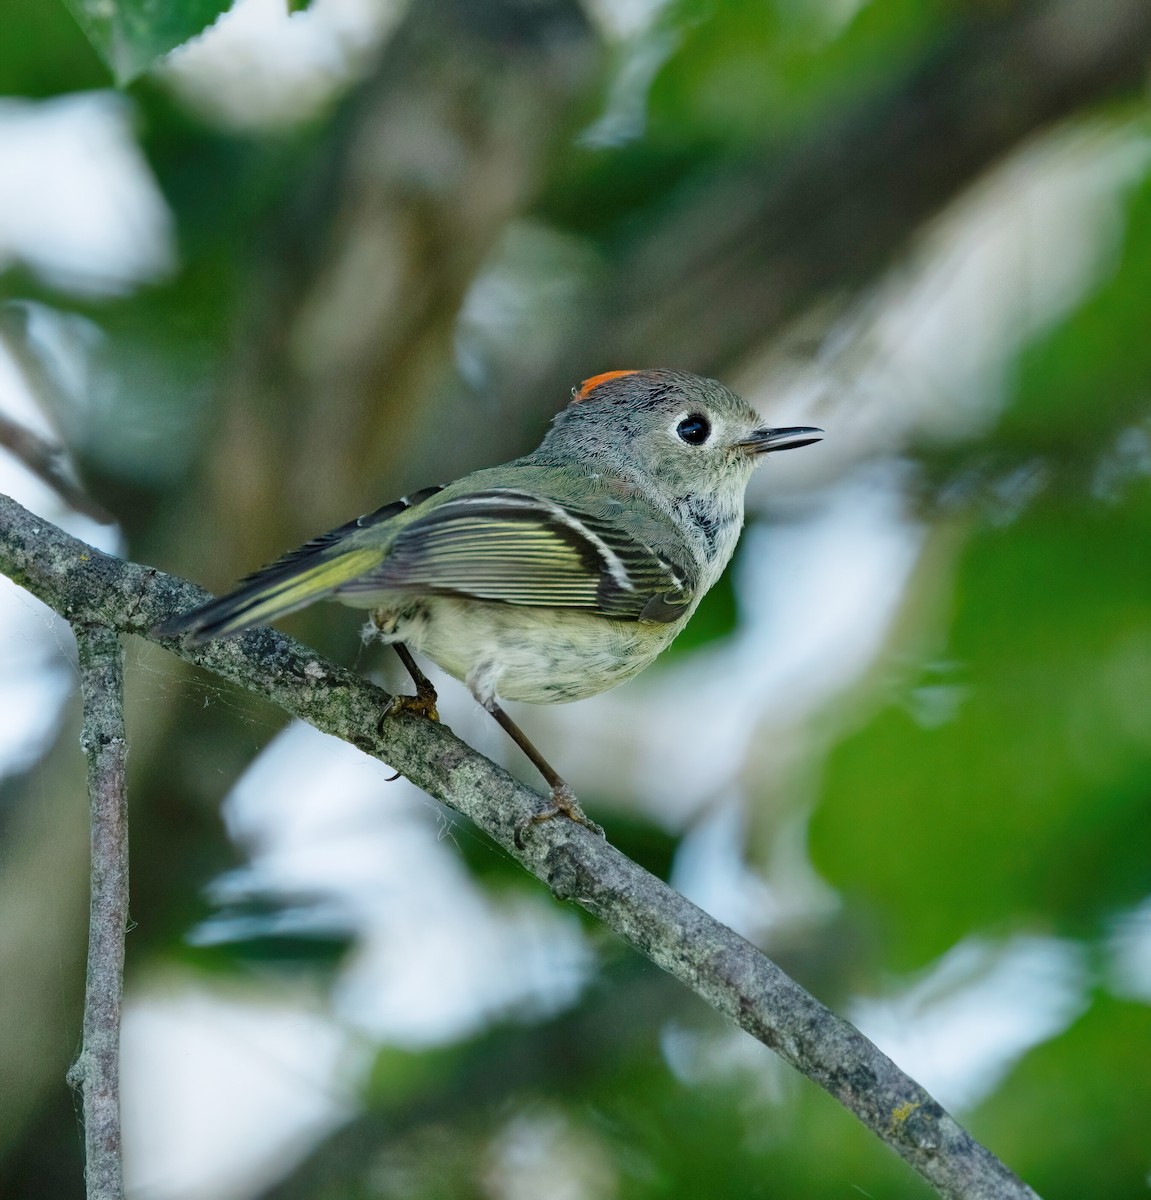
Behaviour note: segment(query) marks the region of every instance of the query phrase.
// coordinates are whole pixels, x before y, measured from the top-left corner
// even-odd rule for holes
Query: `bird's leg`
[[[434,686],[421,670],[410,652],[403,643],[393,641],[392,646],[416,687],[416,695],[395,694],[380,716],[376,731],[382,734],[384,721],[393,714],[404,711],[413,713],[438,722],[437,695]],[[401,773],[397,772],[386,780],[392,782],[399,778]],[[379,628],[374,612],[371,621]]]
[[[493,699],[481,702],[485,708],[508,734],[536,768],[551,789],[549,806],[522,819],[516,824],[515,843],[522,847],[523,834],[529,826],[563,815],[602,836],[604,832],[600,826],[588,818],[579,805],[573,791],[544,758],[519,727]]]
[[[395,695],[384,716],[388,716],[400,711],[410,712],[438,722],[437,695],[434,686],[421,670],[411,653],[403,643],[396,642],[391,645],[411,678],[416,688],[416,695]]]

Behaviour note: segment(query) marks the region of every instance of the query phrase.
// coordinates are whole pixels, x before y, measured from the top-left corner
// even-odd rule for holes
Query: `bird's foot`
[[[382,733],[383,722],[388,718],[402,712],[410,713],[432,721],[439,721],[437,702],[438,698],[435,689],[430,685],[425,688],[417,688],[415,695],[399,694],[393,696],[380,718],[379,729]]]
[[[437,706],[437,694],[433,686],[425,680],[426,686],[417,686],[417,691],[414,695],[398,694],[393,696],[383,711],[377,723],[377,733],[382,735],[385,721],[390,717],[400,712],[408,712],[439,723],[439,716]],[[401,771],[387,778],[386,782],[393,782],[401,777]]]
[[[514,838],[516,846],[521,849],[524,847],[524,836],[530,827],[563,816],[583,826],[601,837],[605,836],[603,828],[587,816],[583,811],[570,787],[565,782],[552,787],[548,806],[522,818],[516,824]]]
[[[403,643],[395,642],[393,648],[414,683],[416,690],[414,695],[395,695],[385,713],[384,717],[400,712],[408,712],[438,722],[437,695],[435,687],[419,667],[411,653]],[[380,612],[374,612],[372,618],[379,628]]]

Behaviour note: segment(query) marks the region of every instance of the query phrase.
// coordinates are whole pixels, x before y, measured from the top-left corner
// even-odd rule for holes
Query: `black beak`
[[[809,445],[822,439],[823,430],[815,427],[788,427],[756,430],[751,437],[738,444],[753,453],[758,454],[797,448]]]

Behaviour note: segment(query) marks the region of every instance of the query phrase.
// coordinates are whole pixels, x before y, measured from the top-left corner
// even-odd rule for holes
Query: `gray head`
[[[808,427],[773,429],[765,427],[756,413],[743,399],[716,381],[672,370],[611,371],[588,379],[573,393],[573,401],[557,415],[535,458],[539,461],[578,461],[602,463],[606,468],[657,482],[662,487],[678,493],[742,490],[763,453],[806,445],[819,439],[822,431]]]

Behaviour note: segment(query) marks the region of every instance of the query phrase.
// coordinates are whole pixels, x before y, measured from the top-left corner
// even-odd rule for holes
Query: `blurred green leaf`
[[[254,967],[266,973],[270,968],[284,975],[324,975],[335,970],[347,957],[353,943],[348,936],[316,934],[282,934],[248,938],[188,949],[183,958],[198,968],[232,976]]]
[[[835,103],[843,104],[892,78],[927,37],[939,37],[940,25],[949,18],[952,6],[939,0],[892,0],[879,4],[861,4],[846,21],[835,6],[810,3],[717,3],[713,0],[681,0],[664,11],[660,27],[675,40],[675,48],[654,83],[650,97],[652,136],[682,142],[685,136],[731,147],[760,142],[794,132]]]
[[[944,0],[902,0],[860,5],[846,21],[831,7],[819,4],[749,3],[719,4],[712,0],[681,0],[668,6],[629,49],[633,64],[671,47],[649,87],[627,99],[634,129],[593,147],[579,144],[561,158],[540,210],[562,226],[600,239],[609,246],[630,240],[650,226],[656,215],[682,201],[684,190],[702,183],[722,163],[764,150],[802,131],[830,110],[889,86],[953,10]]]
[[[1151,417],[1151,340],[1148,336],[1147,298],[1151,291],[1151,177],[1145,177],[1128,199],[1126,231],[1111,275],[1064,323],[1024,352],[1019,362],[1017,393],[995,436],[999,444],[1029,453],[1053,453],[1082,471],[1129,424]]]
[[[530,1136],[540,1167],[571,1175],[563,1146],[579,1146],[582,1160],[598,1161],[603,1186],[590,1195],[619,1195],[634,1200],[725,1195],[756,1197],[795,1196],[810,1200],[843,1196],[846,1178],[864,1194],[915,1198],[931,1196],[930,1189],[828,1096],[668,982],[658,971],[628,954],[570,1011],[547,1022],[519,1027],[504,1023],[472,1040],[417,1054],[385,1048],[378,1055],[366,1089],[367,1115],[332,1143],[330,1159],[346,1162],[355,1155],[378,1180],[381,1161],[406,1170],[409,1196],[471,1195],[517,1129]],[[436,1136],[449,1127],[454,1150],[449,1157]],[[306,1174],[298,1191],[283,1196],[313,1196]],[[450,1161],[453,1185],[446,1191],[442,1175]]]
[[[63,0],[110,70],[119,86],[125,86],[152,66],[163,56],[203,30],[232,6],[231,0]]]
[[[1145,481],[1119,511],[1082,494],[1047,497],[1006,528],[984,528],[973,535],[957,567],[955,613],[943,658],[945,673],[929,668],[913,676],[881,713],[831,754],[822,801],[812,825],[812,848],[818,868],[856,904],[870,906],[886,936],[888,963],[898,969],[922,965],[975,929],[1005,930],[1050,925],[1075,934],[1090,932],[1110,912],[1151,891],[1151,812],[1145,800],[1151,759],[1151,594],[1138,581],[1133,556],[1151,543],[1151,485]]]
[[[1146,1197],[1148,1185],[1148,1148],[1146,1115],[1151,1108],[1151,1009],[1147,1005],[1120,1001],[1100,995],[1087,1013],[1064,1034],[1030,1053],[971,1123],[973,1134],[991,1139],[999,1152],[1042,1196],[1088,1196],[1122,1200]]]
[[[0,55],[0,96],[37,98],[106,86],[106,74],[91,44],[62,5],[41,0],[6,0],[4,8],[2,51]]]
[[[1151,772],[1151,501],[1145,421],[1151,411],[1151,342],[1146,333],[1146,297],[1151,289],[1151,187],[1146,183],[1133,194],[1126,238],[1114,275],[1058,328],[1022,356],[1018,389],[993,448],[1028,465],[1025,472],[1004,471],[991,509],[969,512],[970,532],[955,565],[953,617],[935,663],[912,671],[877,715],[835,749],[828,766],[822,802],[812,824],[812,847],[818,867],[859,906],[870,907],[886,937],[888,966],[922,966],[974,929],[1055,928],[1075,936],[1091,936],[1108,914],[1151,893],[1151,812],[1145,800]]]

